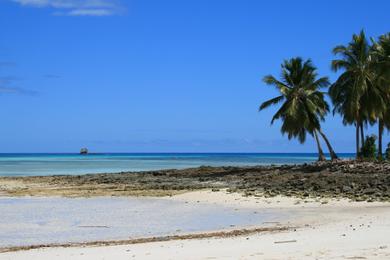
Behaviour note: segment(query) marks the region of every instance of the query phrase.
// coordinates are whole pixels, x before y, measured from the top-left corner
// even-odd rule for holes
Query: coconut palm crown
[[[373,65],[376,77],[375,78],[375,83],[380,92],[382,99],[384,102],[377,107],[381,110],[377,113],[378,123],[378,159],[382,159],[382,139],[384,128],[390,129],[390,32],[379,37],[379,41],[372,40],[373,43],[372,50]]]
[[[299,57],[288,60],[285,60],[281,67],[282,69],[280,81],[271,75],[265,76],[263,80],[266,84],[276,87],[280,95],[261,104],[259,109],[260,111],[272,105],[282,103],[278,110],[271,120],[271,124],[280,119],[282,122],[281,130],[282,134],[287,134],[288,138],[297,138],[301,143],[305,142],[307,134],[313,135],[316,141],[319,155],[319,160],[325,159],[320,143],[318,133],[324,138],[330,152],[332,159],[336,159],[337,157],[324,133],[321,129],[321,124],[329,110],[329,106],[324,99],[324,93],[319,90],[330,85],[327,77],[318,78],[317,70],[309,60],[304,61]]]
[[[337,71],[341,70],[343,71],[334,84],[328,89],[334,106],[334,111],[342,115],[344,124],[355,124],[356,128],[356,154],[359,158],[360,148],[360,140],[364,143],[363,124],[369,122],[373,122],[382,109],[384,105],[380,90],[375,86],[375,74],[372,67],[372,59],[370,50],[370,46],[363,31],[358,35],[354,34],[351,42],[346,46],[341,45],[337,46],[333,49],[333,53],[341,58],[332,61],[332,70]]]

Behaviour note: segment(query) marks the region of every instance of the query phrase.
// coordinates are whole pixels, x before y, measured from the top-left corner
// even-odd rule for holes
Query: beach
[[[328,259],[390,259],[390,34],[388,25],[390,1],[380,0],[354,4],[346,1],[274,1],[44,0],[0,0],[0,17],[5,21],[0,46],[0,260],[111,260],[148,259],[173,260],[271,259],[275,260]]]
[[[238,194],[227,194],[223,191],[216,192],[208,191],[197,191],[166,198],[171,201],[185,201],[189,203],[207,203],[215,205],[233,206],[239,209],[255,209],[259,211],[270,208],[293,213],[285,222],[275,223],[266,223],[262,225],[285,227],[289,229],[249,233],[248,234],[220,236],[189,239],[174,239],[166,241],[116,245],[100,245],[39,248],[30,250],[20,250],[0,254],[0,259],[124,259],[270,259],[388,259],[390,255],[390,238],[388,234],[390,230],[390,204],[380,202],[351,202],[347,200],[329,200],[326,204],[312,200],[306,202],[300,199],[281,197],[268,198],[244,197]]]
[[[390,255],[390,240],[389,163],[380,163],[349,161],[339,161],[294,165],[204,167],[135,172],[77,175],[9,177],[0,177],[0,203],[5,213],[0,221],[0,259],[217,259],[388,259]]]

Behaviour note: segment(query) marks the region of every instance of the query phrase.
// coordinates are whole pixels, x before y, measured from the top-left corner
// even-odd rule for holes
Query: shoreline
[[[203,166],[195,168],[163,170],[139,172],[130,172],[78,175],[65,175],[22,177],[0,177],[0,196],[53,196],[76,197],[117,196],[148,196],[159,197],[176,195],[192,191],[213,189],[213,191],[226,190],[232,193],[240,193],[246,196],[256,196],[267,197],[282,196],[302,198],[346,198],[357,201],[390,201],[390,162],[360,162],[349,160],[348,161],[324,162],[307,164],[274,166],[220,167]]]
[[[0,259],[50,259],[54,258],[67,259],[77,256],[76,259],[100,259],[114,257],[118,259],[127,259],[132,256],[138,259],[153,259],[157,256],[161,259],[169,259],[173,254],[181,258],[192,259],[208,258],[223,259],[227,255],[234,258],[256,259],[260,257],[271,258],[282,258],[288,255],[293,259],[311,259],[317,257],[341,259],[366,259],[364,257],[377,255],[377,259],[386,259],[390,254],[390,238],[388,234],[390,230],[390,203],[384,202],[355,202],[344,199],[330,199],[324,204],[320,201],[312,200],[306,201],[302,199],[279,196],[270,198],[260,197],[246,197],[236,193],[228,193],[224,191],[214,192],[209,190],[190,192],[170,197],[166,197],[162,199],[185,201],[191,203],[198,202],[242,208],[252,208],[259,211],[272,208],[290,213],[288,217],[282,221],[277,221],[258,227],[206,232],[182,235],[115,241],[99,241],[83,243],[72,243],[61,245],[42,245],[30,247],[16,247],[0,250]]]
[[[101,247],[110,246],[129,245],[151,243],[172,241],[185,240],[191,240],[213,238],[225,238],[249,235],[268,232],[266,233],[286,231],[295,227],[256,227],[254,228],[248,228],[225,230],[190,233],[181,235],[172,235],[153,237],[136,238],[132,239],[122,240],[105,240],[85,242],[77,242],[56,244],[44,244],[21,246],[3,247],[2,249],[0,246],[0,259],[2,253],[6,253],[32,250],[50,248],[66,248],[89,247]]]

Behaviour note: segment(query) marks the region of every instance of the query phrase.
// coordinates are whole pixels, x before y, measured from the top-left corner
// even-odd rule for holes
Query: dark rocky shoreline
[[[279,195],[303,198],[312,197],[341,198],[347,198],[358,201],[390,201],[390,163],[383,162],[336,161],[338,162],[320,162],[311,164],[295,165],[243,167],[211,167],[205,166],[180,170],[165,170],[141,172],[131,172],[81,175],[75,176],[66,175],[58,176],[30,177],[0,177],[0,193],[13,196],[30,195],[94,196],[108,195],[117,196],[129,196],[133,195],[148,196],[158,196],[171,195],[193,190],[206,189],[220,190],[225,189],[230,192],[238,192],[250,196],[262,196],[269,197]]]

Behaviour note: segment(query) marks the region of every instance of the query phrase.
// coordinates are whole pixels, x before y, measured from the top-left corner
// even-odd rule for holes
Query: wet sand
[[[255,211],[253,207],[244,207],[225,204],[216,204],[205,202],[165,198],[135,197],[104,197],[82,198],[44,197],[0,197],[1,216],[0,221],[0,252],[8,249],[24,247],[28,248],[44,246],[54,244],[97,244],[101,241],[127,241],[132,243],[149,239],[155,241],[165,237],[178,237],[188,234],[201,234],[205,232],[239,230],[246,228],[258,228],[269,227],[264,222],[280,221],[287,218],[288,212],[284,213],[274,209],[263,210],[259,212]]]
[[[60,247],[43,248],[24,251],[9,252],[0,254],[0,259],[40,259],[44,260],[55,259],[197,259],[390,259],[390,204],[383,202],[351,202],[347,199],[335,200],[307,200],[277,196],[272,198],[254,197],[244,197],[238,194],[227,194],[223,191],[218,192],[204,191],[197,191],[166,198],[168,200],[186,202],[207,203],[211,205],[230,206],[241,209],[255,208],[259,211],[269,208],[294,212],[291,219],[284,223],[267,223],[271,225],[287,225],[293,228],[270,232],[252,232],[219,236],[215,234],[211,236],[170,239],[166,241],[132,244],[83,246],[77,245],[68,248]]]

